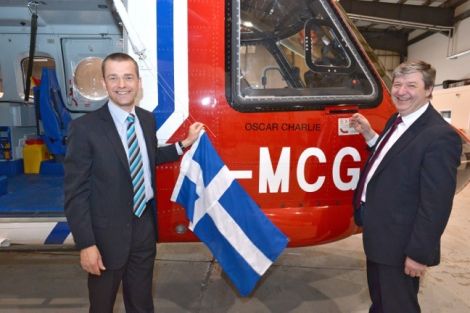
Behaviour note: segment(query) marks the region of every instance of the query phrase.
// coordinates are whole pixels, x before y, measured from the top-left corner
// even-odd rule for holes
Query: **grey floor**
[[[361,235],[356,235],[341,241],[316,247],[286,249],[284,253],[263,278],[252,296],[248,298],[240,298],[211,256],[202,244],[159,244],[154,284],[156,312],[212,312],[272,312],[367,313],[369,301],[365,278],[365,262],[361,244]],[[87,312],[86,277],[79,267],[77,251],[10,252],[2,251],[0,255],[0,313],[27,312],[72,312],[76,313]],[[423,313],[470,313],[470,185],[456,196],[451,219],[442,240],[442,262],[440,266],[430,269],[422,282],[420,299]],[[125,312],[120,294],[116,303],[115,312]]]

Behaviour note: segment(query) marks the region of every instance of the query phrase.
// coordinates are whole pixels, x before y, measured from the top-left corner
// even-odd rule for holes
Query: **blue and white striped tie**
[[[143,163],[141,154],[136,134],[135,127],[135,116],[131,113],[127,118],[128,125],[127,126],[127,131],[128,153],[130,170],[133,187],[134,196],[133,197],[133,211],[136,216],[139,217],[141,216],[146,206],[145,195],[144,173],[143,168]]]

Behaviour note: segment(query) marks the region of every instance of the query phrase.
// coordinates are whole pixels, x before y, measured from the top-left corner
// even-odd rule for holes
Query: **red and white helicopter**
[[[30,113],[32,105],[23,99],[28,90],[23,85],[29,81],[23,60],[35,60],[31,76],[40,80],[40,64],[54,68],[66,109],[72,117],[94,110],[106,102],[106,94],[101,85],[100,61],[110,52],[123,51],[133,54],[138,61],[143,81],[143,91],[140,106],[154,112],[158,127],[156,133],[161,145],[183,139],[188,125],[195,121],[204,122],[210,138],[223,160],[263,211],[289,238],[289,246],[315,245],[342,239],[360,231],[354,224],[352,216],[352,195],[358,181],[360,169],[367,155],[364,139],[349,127],[349,117],[356,111],[366,115],[375,129],[380,130],[394,110],[389,93],[390,81],[365,41],[337,2],[326,0],[299,1],[281,0],[151,0],[127,1],[127,7],[119,0],[110,1],[99,0],[71,1],[44,0],[38,1],[11,1],[1,4],[0,23],[0,45],[8,51],[0,56],[0,74],[3,79],[1,106]],[[41,212],[19,213],[12,209],[0,209],[0,240],[7,244],[72,244],[72,239],[59,204],[58,209],[41,208]],[[179,172],[179,163],[173,163],[157,167],[158,229],[160,242],[181,242],[198,240],[189,230],[184,209],[169,200]],[[459,189],[468,182],[470,171],[465,162],[459,170]],[[37,24],[35,54],[29,54],[31,39],[30,30]],[[463,161],[470,150],[468,140],[463,133],[464,150]],[[31,14],[37,14],[37,23],[30,20]],[[15,145],[12,141],[12,155],[15,160]],[[34,122],[25,126],[35,129]]]

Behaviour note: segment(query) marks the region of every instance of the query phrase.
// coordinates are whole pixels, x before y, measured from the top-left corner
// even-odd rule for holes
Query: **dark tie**
[[[133,187],[133,211],[136,216],[139,217],[141,216],[146,206],[145,196],[145,192],[144,175],[142,158],[136,134],[135,127],[135,116],[131,113],[127,118],[128,125],[127,126],[127,131],[128,153],[130,170]]]
[[[371,168],[377,158],[385,145],[388,141],[392,134],[400,123],[402,122],[401,116],[398,116],[392,124],[389,130],[382,139],[369,159],[364,168],[356,189],[356,196],[354,206],[355,209],[359,208],[361,201],[362,194],[365,186],[366,179]]]

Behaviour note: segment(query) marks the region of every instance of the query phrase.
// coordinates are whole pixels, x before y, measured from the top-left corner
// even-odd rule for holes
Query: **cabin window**
[[[104,89],[102,72],[101,70],[102,58],[96,57],[87,57],[79,62],[75,69],[74,76],[74,89],[78,91],[85,99],[95,101],[104,99],[108,96],[105,87]]]
[[[30,87],[29,96],[30,99],[34,99],[33,87],[39,86],[41,80],[42,70],[44,68],[50,68],[55,69],[55,62],[53,58],[47,57],[34,57],[33,64]],[[22,59],[21,64],[23,82],[23,91],[26,87],[26,82],[28,71],[29,61],[29,57]]]
[[[449,110],[441,110],[440,113],[441,115],[444,119],[445,120],[449,123],[452,123],[452,112]]]
[[[276,110],[280,111],[322,109],[327,105],[355,104],[359,106],[370,107],[380,103],[382,94],[380,82],[368,64],[338,17],[338,12],[325,0],[308,1],[272,0],[240,0],[231,2],[227,9],[227,47],[232,48],[227,53],[227,95],[232,106],[237,110],[247,112],[253,111]]]

